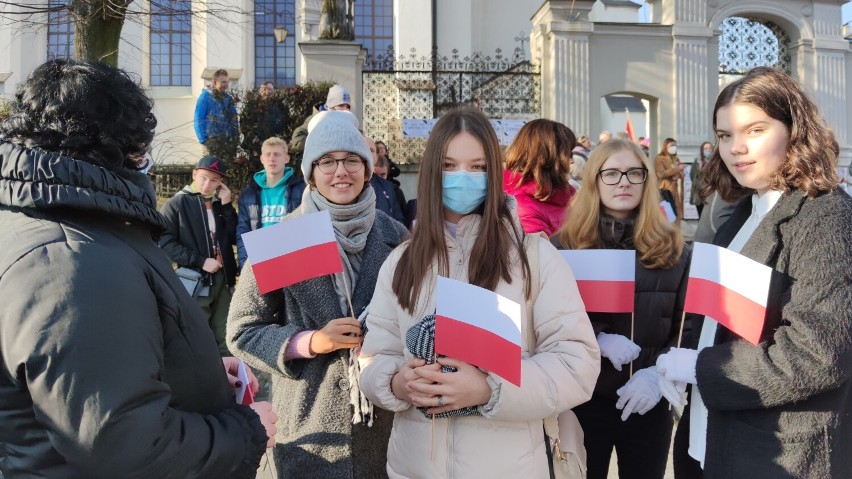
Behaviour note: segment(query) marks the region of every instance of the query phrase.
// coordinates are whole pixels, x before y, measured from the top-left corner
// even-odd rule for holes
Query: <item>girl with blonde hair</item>
[[[678,229],[667,222],[660,209],[660,197],[655,178],[649,174],[648,158],[636,144],[627,140],[614,139],[596,148],[586,164],[584,186],[578,191],[568,209],[566,222],[552,241],[559,249],[636,249],[636,272],[634,317],[627,313],[589,313],[602,355],[610,361],[602,361],[601,370],[592,399],[574,410],[584,430],[584,442],[588,458],[588,475],[590,479],[606,477],[613,447],[617,452],[620,478],[663,478],[671,436],[672,418],[658,386],[655,360],[664,350],[676,345],[684,301],[689,253]]]

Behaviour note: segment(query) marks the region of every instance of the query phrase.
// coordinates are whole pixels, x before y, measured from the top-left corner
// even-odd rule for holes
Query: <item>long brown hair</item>
[[[576,249],[597,249],[605,247],[600,232],[601,200],[598,179],[599,173],[608,158],[619,151],[626,150],[634,154],[644,167],[650,170],[649,160],[640,147],[631,141],[614,139],[600,145],[592,151],[585,168],[585,181],[572,200],[566,214],[566,220],[558,233],[561,244],[567,248]],[[647,269],[666,269],[676,264],[681,255],[684,243],[680,231],[669,223],[660,211],[659,205],[661,200],[655,176],[648,173],[634,225],[633,240],[640,261]]]
[[[519,131],[515,139],[506,151],[506,170],[519,173],[516,187],[530,180],[534,180],[536,187],[535,198],[541,201],[547,201],[556,190],[566,188],[573,150],[576,145],[576,138],[573,132],[563,124],[545,119],[537,119],[525,124]]]
[[[511,284],[512,250],[520,257],[527,298],[530,293],[529,266],[523,246],[523,232],[513,226],[512,216],[503,190],[502,173],[502,154],[497,137],[489,121],[480,111],[469,108],[451,110],[437,122],[429,136],[421,163],[417,193],[418,203],[417,220],[410,242],[401,256],[394,273],[392,287],[401,307],[413,314],[420,290],[433,262],[437,260],[437,274],[449,275],[449,263],[445,233],[443,198],[443,164],[449,142],[459,134],[465,132],[475,137],[482,146],[485,153],[487,180],[485,201],[474,213],[482,215],[477,239],[470,254],[468,273],[470,283],[493,291],[501,279]]]
[[[777,171],[770,176],[770,189],[787,192],[797,188],[812,198],[820,193],[834,189],[841,182],[835,170],[839,149],[833,133],[825,123],[818,110],[799,83],[783,72],[767,67],[757,67],[748,72],[745,76],[724,88],[717,99],[713,114],[713,127],[716,132],[718,110],[734,103],[744,103],[753,105],[761,109],[770,117],[786,125],[789,136],[785,160]],[[717,146],[704,169],[705,186],[701,194],[706,197],[716,190],[724,200],[731,202],[754,191],[738,183],[725,165]]]

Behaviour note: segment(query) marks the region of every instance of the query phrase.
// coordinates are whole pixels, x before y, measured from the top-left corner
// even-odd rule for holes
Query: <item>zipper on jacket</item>
[[[202,222],[206,230],[205,235],[206,240],[205,243],[207,246],[207,254],[206,258],[212,258],[211,243],[212,239],[210,234],[210,230],[208,221],[208,217],[202,196],[198,194],[199,203],[198,203],[201,210]],[[213,214],[215,221],[215,211]],[[211,205],[211,212],[212,210],[212,203]],[[211,278],[213,276],[211,273]]]

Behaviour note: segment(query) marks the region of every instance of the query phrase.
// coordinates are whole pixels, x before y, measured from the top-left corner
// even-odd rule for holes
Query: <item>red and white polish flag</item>
[[[250,382],[245,363],[241,360],[238,368],[237,377],[240,381],[241,385],[236,395],[237,403],[248,406],[254,402],[254,395],[251,389]]]
[[[587,312],[600,312],[621,313],[634,311],[636,255],[635,250],[591,249],[589,250],[564,250],[560,251],[563,257],[571,267]]]
[[[437,280],[436,295],[436,314],[435,353],[467,362],[501,377],[520,388],[521,374],[521,305],[492,291],[466,283],[439,276]]]
[[[772,271],[769,267],[728,249],[705,243],[694,243],[684,307],[686,311],[708,316],[751,343],[757,345],[765,322],[766,308]]]
[[[244,233],[242,237],[261,295],[296,283],[324,275],[342,272],[343,268],[329,213],[324,210],[288,220],[275,225]]]

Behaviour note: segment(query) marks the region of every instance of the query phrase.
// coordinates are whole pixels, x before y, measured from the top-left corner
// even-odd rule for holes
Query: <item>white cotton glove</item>
[[[656,363],[659,374],[669,381],[696,384],[696,366],[698,351],[694,349],[680,348],[672,348],[666,353],[659,356]]]
[[[643,415],[657,405],[661,398],[658,383],[658,375],[656,366],[652,366],[635,372],[630,380],[615,392],[620,396],[616,404],[616,408],[623,411],[621,417],[622,421],[626,421],[630,414],[635,413]]]
[[[682,408],[687,405],[687,393],[686,391],[687,383],[671,381],[663,377],[663,375],[658,373],[658,385],[661,395],[666,398],[673,407]]]
[[[616,370],[621,371],[623,366],[638,358],[641,348],[625,336],[617,334],[602,333],[597,334],[597,340],[600,350],[602,356],[610,360]]]

